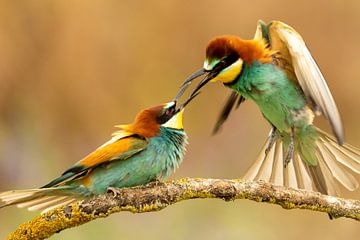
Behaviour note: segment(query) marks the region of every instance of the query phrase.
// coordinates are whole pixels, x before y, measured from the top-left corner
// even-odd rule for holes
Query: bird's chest
[[[148,173],[152,174],[155,179],[159,179],[167,177],[171,172],[178,168],[179,164],[183,161],[183,154],[185,147],[186,141],[185,136],[176,136],[174,135],[170,137],[175,139],[159,139],[159,141],[154,142],[149,150],[149,155],[151,155],[150,159],[147,163]]]
[[[261,64],[256,62],[249,66],[245,66],[243,71],[235,83],[228,86],[237,91],[247,99],[251,99],[257,104],[265,118],[273,125],[277,127],[280,130],[287,130],[290,126],[303,121],[299,117],[298,112],[305,108],[305,100],[301,91],[294,83],[287,79],[286,74],[276,67],[271,64]]]
[[[139,157],[140,169],[137,170],[139,177],[145,177],[151,180],[159,179],[167,177],[171,172],[178,168],[179,164],[182,162],[185,149],[187,143],[187,139],[186,135],[183,131],[171,130],[162,129],[159,137],[153,138],[151,139],[147,148]]]

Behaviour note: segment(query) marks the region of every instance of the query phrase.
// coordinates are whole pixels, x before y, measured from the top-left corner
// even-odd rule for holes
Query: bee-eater
[[[225,106],[215,127],[215,133],[229,115],[234,105],[238,105],[245,100],[253,100],[258,106],[262,114],[271,125],[272,129],[258,158],[247,172],[244,178],[250,180],[263,180],[272,182],[278,185],[309,189],[332,195],[338,194],[337,181],[350,191],[358,188],[358,182],[350,172],[360,173],[360,150],[344,143],[344,137],[342,123],[335,103],[324,78],[300,35],[291,27],[279,21],[272,21],[269,25],[259,20],[254,39],[246,40],[236,36],[225,35],[211,39],[206,49],[206,57],[203,67],[184,82],[181,89],[181,95],[196,77],[205,76],[192,93],[197,93],[206,83],[219,81],[229,88],[233,90]],[[323,114],[330,123],[336,139],[313,125],[314,116]]]
[[[63,173],[62,175],[39,189],[17,190],[0,193],[0,208],[6,206],[15,204],[19,207],[25,207],[31,210],[42,210],[47,211],[55,207],[65,205],[80,199],[88,198],[95,195],[102,194],[109,188],[113,187],[117,188],[128,187],[145,184],[168,176],[171,172],[177,168],[182,161],[187,141],[187,136],[183,129],[182,120],[183,110],[185,106],[191,99],[190,98],[178,108],[176,106],[176,101],[142,110],[136,117],[133,123],[128,125],[118,125],[119,130],[115,132],[110,140],[85,157]]]

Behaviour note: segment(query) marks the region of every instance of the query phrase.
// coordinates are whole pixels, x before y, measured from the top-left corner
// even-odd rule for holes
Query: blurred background
[[[0,191],[37,187],[46,183],[108,139],[116,124],[132,122],[134,116],[140,109],[170,100],[175,94],[180,83],[190,74],[202,66],[205,47],[209,39],[220,34],[235,34],[245,38],[252,38],[258,18],[267,21],[275,19],[288,23],[301,33],[325,75],[341,113],[346,131],[346,139],[350,143],[360,147],[360,69],[360,31],[360,2],[355,0],[317,0],[293,1],[279,0],[267,1],[263,0],[151,1],[87,1],[83,0],[65,1],[44,0],[40,1],[0,1]],[[192,200],[176,204],[156,213],[139,214],[121,213],[71,229],[65,230],[50,239],[101,239],[105,234],[108,239],[326,239],[356,239],[360,234],[359,222],[345,219],[329,221],[327,215],[303,210],[284,210],[277,206],[242,200],[227,203],[220,200]],[[185,160],[178,171],[171,178],[191,177],[238,178],[242,176],[258,153],[270,128],[252,102],[246,102],[234,113],[218,135],[212,137],[211,132],[220,109],[229,91],[218,84],[209,84],[200,96],[187,108],[184,125],[190,137],[190,144]],[[13,207],[0,210],[0,238],[37,214]],[[343,190],[343,197],[360,199],[360,190],[350,193]],[[329,130],[325,121],[319,120],[318,125]]]

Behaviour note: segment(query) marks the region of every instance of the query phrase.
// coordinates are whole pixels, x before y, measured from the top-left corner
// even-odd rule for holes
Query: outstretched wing
[[[261,36],[267,40],[271,48],[275,53],[274,58],[275,62],[286,71],[290,79],[298,83],[305,95],[308,103],[315,112],[320,111],[329,121],[339,144],[343,144],[344,138],[343,127],[337,107],[325,80],[321,72],[301,36],[291,27],[279,21],[274,21],[266,26],[263,22],[259,21],[257,31],[255,38]]]
[[[219,116],[213,131],[213,134],[216,134],[220,129],[223,124],[227,119],[235,105],[235,109],[237,109],[240,105],[240,104],[246,99],[238,93],[234,91],[232,91],[223,107],[221,112]]]
[[[142,138],[139,136],[130,132],[120,130],[114,134],[112,139],[98,148],[94,151],[78,162],[72,167],[66,171],[58,178],[54,180],[42,187],[43,188],[47,188],[56,186],[61,185],[71,180],[86,176],[92,169],[100,165],[111,161],[120,160],[125,160],[130,157],[142,151],[146,148],[148,143],[146,139]]]

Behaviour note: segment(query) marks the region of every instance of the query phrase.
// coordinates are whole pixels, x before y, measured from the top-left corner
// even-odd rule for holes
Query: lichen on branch
[[[351,200],[325,195],[315,192],[276,186],[262,181],[250,182],[237,179],[233,180],[186,178],[175,181],[167,182],[155,182],[147,185],[132,188],[112,189],[106,194],[55,209],[36,217],[30,221],[19,226],[17,230],[9,235],[8,239],[14,239],[19,240],[24,239],[45,239],[65,229],[80,225],[98,218],[104,218],[115,212],[128,211],[135,213],[158,211],[172,204],[185,200],[196,198],[218,198],[227,201],[238,199],[247,199],[259,202],[265,202],[279,205],[286,209],[305,209],[327,213],[334,217],[345,217],[360,221],[360,201],[356,200]]]

